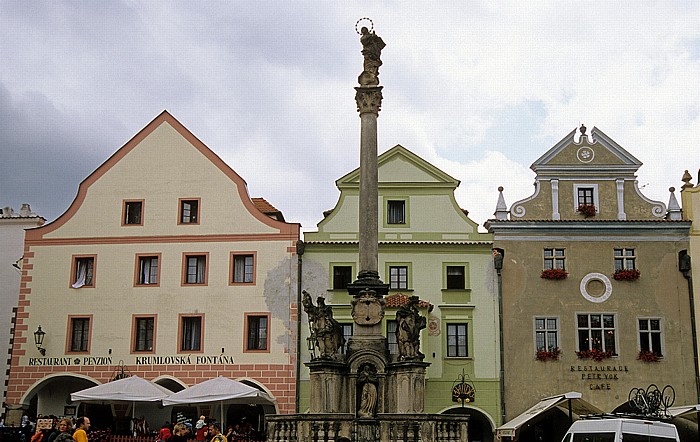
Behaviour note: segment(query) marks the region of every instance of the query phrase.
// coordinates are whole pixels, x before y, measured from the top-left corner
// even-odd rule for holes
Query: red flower
[[[579,359],[592,359],[595,361],[599,362],[605,359],[611,358],[614,354],[609,351],[604,351],[594,348],[589,350],[575,351]]]
[[[649,351],[641,350],[638,354],[637,359],[646,362],[658,362],[661,357],[662,356],[657,353]]]
[[[578,212],[582,214],[586,217],[591,217],[596,215],[596,209],[595,205],[591,204],[580,204],[577,209],[577,213]]]
[[[565,270],[561,269],[545,269],[547,270],[543,270],[541,274],[541,278],[546,279],[550,279],[557,280],[566,279],[568,275],[568,274]]]
[[[640,271],[636,269],[621,269],[615,271],[612,276],[616,280],[620,281],[624,280],[627,281],[631,281],[639,279],[640,275]]]
[[[548,360],[559,360],[561,350],[557,347],[555,347],[548,351],[544,348],[538,349],[536,353],[536,360],[544,362]]]

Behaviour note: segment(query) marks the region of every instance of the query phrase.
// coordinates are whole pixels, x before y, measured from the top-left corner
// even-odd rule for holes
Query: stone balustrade
[[[376,419],[358,419],[353,414],[340,413],[336,414],[307,414],[266,416],[267,442],[411,442],[467,442],[468,417],[451,415],[403,414],[379,414]]]

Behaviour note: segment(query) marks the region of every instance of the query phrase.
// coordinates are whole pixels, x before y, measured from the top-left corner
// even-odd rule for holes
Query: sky
[[[670,186],[680,189],[683,170],[689,169],[696,184],[700,158],[700,1],[410,1],[57,1],[0,0],[0,207],[30,203],[33,211],[51,221],[63,213],[74,199],[79,183],[160,113],[166,109],[245,179],[252,197],[262,197],[283,212],[287,221],[301,223],[304,231],[315,230],[323,211],[335,207],[339,194],[334,181],[358,167],[360,123],[353,94],[364,61],[355,24],[366,16],[385,43],[379,77],[384,97],[378,121],[378,147],[380,154],[399,143],[460,181],[455,198],[479,226],[492,217],[501,185],[508,205],[533,193],[534,174],[528,166],[580,124],[595,126],[644,163],[637,176],[646,197],[668,203]]]

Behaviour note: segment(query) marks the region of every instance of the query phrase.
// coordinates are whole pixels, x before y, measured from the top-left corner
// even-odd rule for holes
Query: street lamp
[[[41,329],[41,326],[38,326],[38,329],[34,332],[34,336],[35,344],[38,350],[43,357],[46,353],[46,349],[42,347],[43,341],[46,333]]]

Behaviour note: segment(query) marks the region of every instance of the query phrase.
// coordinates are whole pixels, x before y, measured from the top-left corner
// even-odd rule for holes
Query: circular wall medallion
[[[582,162],[587,163],[591,162],[594,158],[594,151],[589,147],[584,146],[584,147],[579,148],[577,152],[577,156],[578,160]]]
[[[606,275],[599,273],[589,273],[581,280],[580,289],[582,296],[590,302],[599,303],[605,302],[610,296],[612,292],[612,283]],[[602,283],[604,289],[599,293],[591,293],[589,290],[589,284],[597,282]]]

